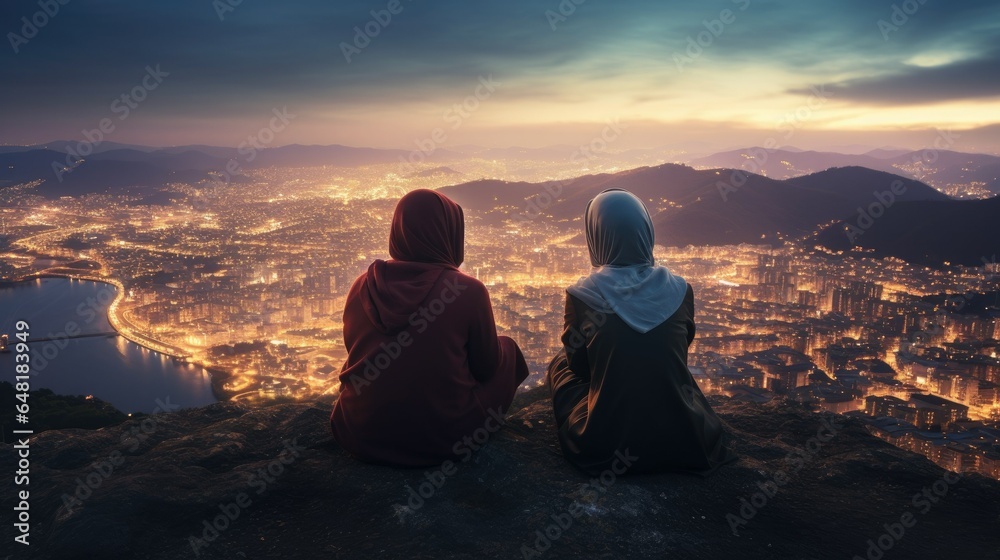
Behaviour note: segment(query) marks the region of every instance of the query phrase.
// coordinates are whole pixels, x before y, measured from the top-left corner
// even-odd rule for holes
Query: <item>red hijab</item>
[[[424,301],[444,270],[457,269],[464,259],[464,215],[460,206],[445,196],[430,190],[420,189],[411,192],[400,199],[393,216],[389,241],[391,261],[375,260],[368,269],[366,285],[363,290],[363,309],[378,330],[385,333],[396,332],[409,326],[409,317]]]
[[[432,190],[419,189],[411,192],[402,197],[397,205],[393,217],[389,242],[389,252],[392,259],[415,262],[447,264],[457,268],[464,260],[464,215],[461,207],[445,196]]]

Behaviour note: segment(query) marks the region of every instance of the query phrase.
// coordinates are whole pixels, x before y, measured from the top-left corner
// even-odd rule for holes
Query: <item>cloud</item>
[[[712,3],[671,3],[653,0],[616,3],[605,0],[509,0],[502,2],[471,2],[459,0],[398,0],[403,8],[348,64],[341,50],[390,0],[284,0],[280,2],[241,2],[220,21],[211,0],[136,3],[131,0],[72,0],[14,55],[8,45],[0,45],[0,65],[5,71],[5,86],[0,89],[0,142],[46,130],[73,137],[108,114],[110,102],[136,85],[147,65],[160,64],[171,76],[143,105],[132,125],[199,120],[231,126],[242,119],[250,128],[274,106],[287,106],[326,117],[331,122],[393,111],[431,114],[465,96],[480,75],[492,75],[505,85],[494,104],[585,105],[610,112],[640,111],[635,102],[656,110],[654,99],[675,99],[678,106],[699,106],[709,78],[765,76],[774,93],[797,92],[805,85],[835,81],[839,99],[870,103],[922,103],[938,99],[979,98],[996,94],[995,57],[960,61],[937,67],[907,67],[902,62],[922,53],[947,49],[983,53],[996,41],[1000,7],[994,0],[969,0],[956,5],[929,1],[886,43],[875,22],[890,15],[891,5],[865,0],[722,0]],[[727,8],[737,16],[689,70],[679,74],[670,56]],[[0,8],[0,32],[19,32],[21,19],[39,11],[37,0],[5,0]],[[732,87],[731,106],[744,105],[740,87]],[[552,30],[546,11],[566,17]],[[746,112],[759,113],[761,108],[746,104]],[[350,138],[331,137],[329,142],[349,142]]]
[[[991,98],[1000,97],[1000,50],[985,55],[932,67],[903,65],[896,72],[888,72],[884,75],[849,80],[827,86],[835,98],[884,105],[920,104],[967,99]],[[809,93],[804,89],[791,89],[790,93],[801,94]]]

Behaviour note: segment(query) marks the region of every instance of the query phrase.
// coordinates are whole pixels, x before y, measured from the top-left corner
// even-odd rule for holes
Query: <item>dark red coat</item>
[[[390,253],[395,259],[388,261],[377,260],[352,284],[344,311],[344,338],[349,356],[340,374],[341,392],[330,419],[335,440],[354,456],[367,461],[406,466],[427,466],[464,455],[470,447],[463,441],[480,428],[498,426],[491,416],[498,416],[509,407],[516,389],[529,373],[522,354],[513,339],[497,336],[489,295],[484,285],[456,268],[461,263],[464,226],[460,206],[434,191],[420,190],[406,195],[397,207],[390,236]]]

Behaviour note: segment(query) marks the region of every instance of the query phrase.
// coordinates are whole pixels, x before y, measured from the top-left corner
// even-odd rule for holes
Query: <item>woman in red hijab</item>
[[[437,192],[422,189],[408,193],[399,201],[393,216],[389,244],[390,261],[377,260],[351,286],[344,312],[344,338],[349,354],[340,374],[341,394],[330,417],[335,440],[352,455],[366,461],[404,466],[428,466],[471,453],[488,433],[497,430],[519,384],[529,375],[522,353],[512,339],[497,335],[490,299],[484,284],[458,270],[464,259],[464,216],[460,206]]]

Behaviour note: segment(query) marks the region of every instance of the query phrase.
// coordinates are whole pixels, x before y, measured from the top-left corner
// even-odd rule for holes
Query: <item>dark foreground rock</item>
[[[14,544],[11,523],[3,522],[10,558],[525,558],[880,558],[1000,558],[1000,483],[974,475],[954,478],[923,458],[895,448],[869,435],[859,423],[810,413],[792,404],[756,405],[720,401],[716,407],[730,426],[741,461],[706,479],[676,474],[618,477],[610,473],[595,481],[571,468],[560,456],[548,402],[541,399],[514,413],[486,447],[428,481],[427,470],[403,470],[357,463],[332,443],[327,427],[328,406],[291,404],[252,409],[229,403],[150,417],[99,430],[64,430],[41,433],[31,444],[31,546]],[[4,473],[15,471],[15,454],[10,444],[0,448]],[[13,486],[6,483],[3,519],[10,519]],[[867,553],[879,542],[890,550]]]

